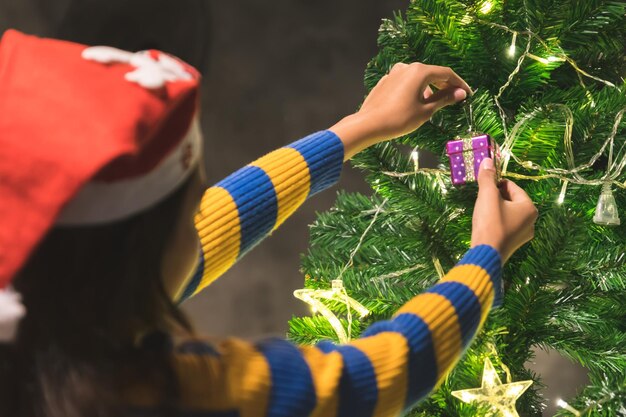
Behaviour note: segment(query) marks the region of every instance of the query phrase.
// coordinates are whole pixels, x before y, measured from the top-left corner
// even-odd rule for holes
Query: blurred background
[[[408,0],[315,0],[252,0],[230,1],[191,0],[0,0],[0,34],[10,27],[33,34],[70,40],[87,44],[105,44],[128,50],[155,48],[174,54],[198,68],[203,75],[203,99],[202,122],[205,138],[205,161],[209,182],[214,183],[258,157],[313,132],[325,129],[355,110],[364,97],[363,74],[367,63],[377,52],[376,39],[380,20],[405,7]],[[294,290],[303,287],[304,278],[299,271],[299,257],[308,247],[308,225],[314,221],[316,212],[328,210],[333,204],[338,188],[371,194],[360,173],[346,165],[338,185],[312,198],[279,229],[201,294],[183,305],[200,332],[208,335],[253,338],[285,335],[290,316],[310,314],[305,305],[292,296]],[[585,381],[585,372],[554,353],[538,351],[536,362],[528,365],[544,376],[546,401],[549,405],[545,415],[553,415],[555,398],[573,394]]]

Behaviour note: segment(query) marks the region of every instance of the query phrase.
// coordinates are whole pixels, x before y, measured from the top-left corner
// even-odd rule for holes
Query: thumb
[[[481,163],[479,169],[478,177],[479,195],[479,199],[482,194],[492,198],[495,196],[499,196],[499,192],[498,188],[496,184],[496,172],[493,160],[490,158],[485,158]]]
[[[461,101],[465,99],[467,95],[466,91],[460,88],[456,87],[450,87],[443,89],[439,90],[431,95],[425,100],[428,106],[430,106],[433,112],[438,110],[448,105],[456,103]]]

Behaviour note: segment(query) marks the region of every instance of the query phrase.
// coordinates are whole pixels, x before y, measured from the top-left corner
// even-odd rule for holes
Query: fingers
[[[523,202],[523,201],[532,203],[531,199],[524,190],[512,181],[505,179],[501,181],[499,186],[502,196],[506,199],[513,202]]]
[[[479,169],[478,180],[479,189],[478,198],[480,200],[487,200],[495,202],[499,201],[500,193],[496,184],[496,173],[493,160],[489,158],[485,158],[482,162]]]
[[[428,101],[429,99],[433,94],[433,92],[432,90],[428,85],[424,91],[423,96],[423,97],[425,101]]]
[[[434,112],[445,106],[459,102],[463,100],[467,97],[467,93],[463,89],[454,87],[450,87],[433,93],[429,86],[425,88],[431,91],[431,93],[428,97],[424,93],[425,103],[430,111]]]
[[[470,86],[459,76],[454,72],[451,68],[433,65],[428,65],[425,78],[424,79],[424,85],[432,84],[444,87],[443,84],[447,84],[444,89],[448,87],[453,87],[460,88],[465,91],[468,96],[472,93]]]

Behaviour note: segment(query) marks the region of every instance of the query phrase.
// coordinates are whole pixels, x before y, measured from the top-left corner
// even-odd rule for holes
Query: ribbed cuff
[[[501,257],[496,249],[488,245],[479,245],[467,251],[463,258],[459,261],[457,265],[476,265],[486,270],[489,275],[492,282],[495,294],[493,307],[498,307],[502,304],[503,298],[502,264]]]

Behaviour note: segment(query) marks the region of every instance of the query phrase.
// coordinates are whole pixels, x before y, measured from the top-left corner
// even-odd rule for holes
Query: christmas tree
[[[302,260],[306,290],[295,293],[322,313],[290,320],[290,338],[301,343],[314,343],[322,339],[341,341],[353,338],[374,321],[388,318],[404,303],[436,282],[469,249],[472,213],[478,187],[473,183],[458,187],[452,186],[444,144],[455,138],[487,133],[500,145],[502,176],[513,180],[525,189],[539,210],[535,238],[514,255],[504,268],[505,296],[502,308],[492,311],[483,330],[445,381],[409,414],[417,416],[464,416],[513,415],[489,405],[489,399],[465,402],[484,381],[491,376],[493,382],[535,381],[524,393],[518,386],[514,408],[522,416],[542,416],[541,378],[525,368],[535,348],[551,348],[589,369],[590,383],[577,397],[567,399],[559,415],[626,416],[626,149],[625,91],[626,3],[619,1],[587,0],[419,0],[381,24],[378,41],[379,52],[366,67],[365,84],[371,90],[396,62],[420,62],[452,67],[476,92],[462,104],[444,108],[413,134],[366,149],[351,161],[364,172],[374,195],[340,192],[334,208],[319,215],[310,230],[312,246]],[[432,152],[440,161],[429,168],[419,163],[424,152]]]

